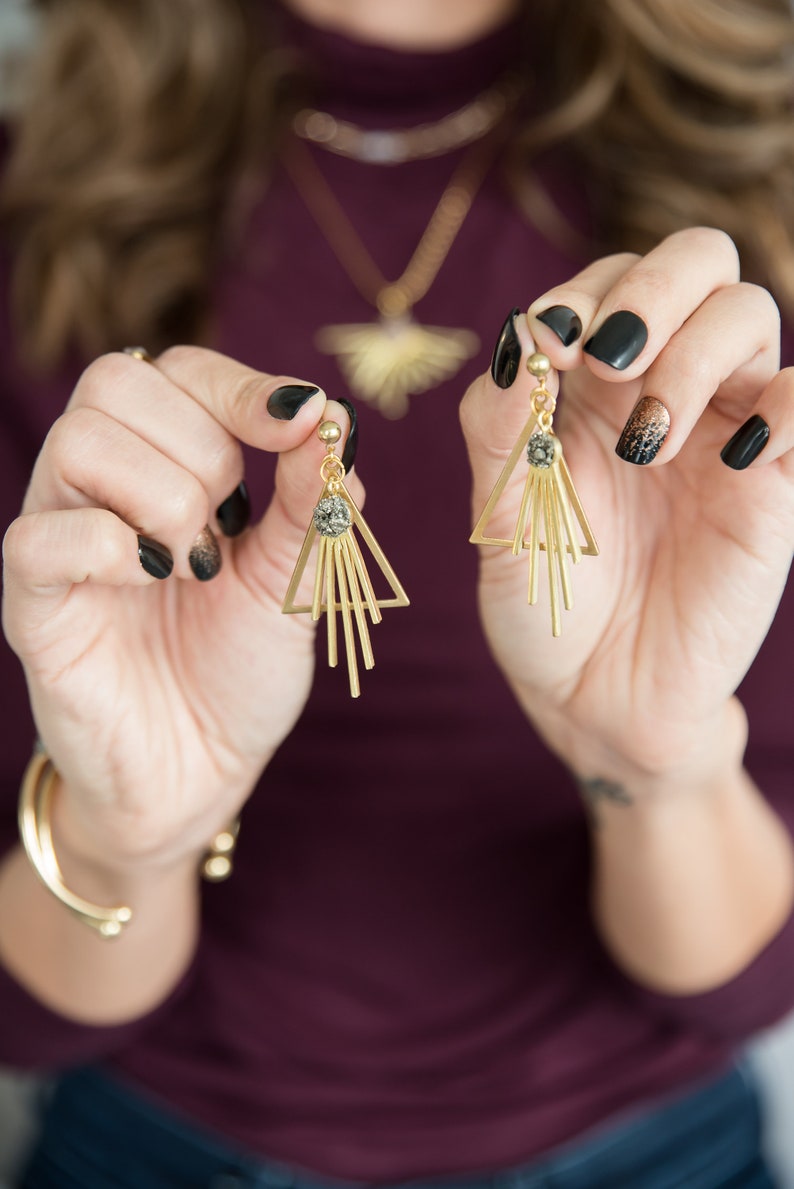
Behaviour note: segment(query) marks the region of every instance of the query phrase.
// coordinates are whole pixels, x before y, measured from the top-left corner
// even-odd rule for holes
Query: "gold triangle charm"
[[[551,399],[543,382],[533,393],[533,411],[516,443],[470,536],[470,543],[508,547],[516,557],[525,549],[529,551],[528,604],[535,605],[538,599],[538,564],[540,551],[546,552],[552,620],[553,636],[561,635],[560,591],[566,611],[573,608],[573,600],[568,561],[578,565],[584,555],[596,556],[600,552],[563,455],[562,444],[551,428],[553,401],[544,409],[544,402]],[[498,502],[522,455],[526,455],[529,468],[512,539],[488,536],[488,526]],[[529,362],[538,359],[544,356],[532,356]]]
[[[479,338],[471,330],[422,326],[407,316],[383,318],[373,323],[331,325],[323,328],[316,334],[315,343],[322,352],[336,356],[339,368],[352,393],[372,404],[389,419],[399,419],[407,413],[409,407],[408,396],[422,393],[452,377],[479,348]]]
[[[381,608],[408,606],[410,600],[359,509],[342,483],[344,471],[340,461],[332,454],[332,443],[321,471],[325,483],[286,593],[282,610],[284,614],[310,613],[314,622],[326,613],[329,667],[336,667],[338,663],[336,612],[341,613],[351,695],[358,698],[360,689],[353,623],[357,628],[360,648],[365,669],[375,667],[366,616],[368,612],[372,625],[381,622]],[[377,598],[354,528],[358,531],[391,591],[391,597]],[[311,604],[297,605],[295,600],[315,542],[318,546]],[[321,433],[336,423],[326,422],[320,426]]]

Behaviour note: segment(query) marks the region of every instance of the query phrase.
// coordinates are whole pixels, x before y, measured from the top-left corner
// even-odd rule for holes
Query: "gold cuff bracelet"
[[[19,827],[22,844],[33,869],[46,888],[78,919],[106,939],[117,938],[133,916],[132,908],[124,905],[108,908],[97,905],[73,893],[65,886],[54,848],[50,822],[52,795],[58,772],[45,752],[37,750],[29,762],[22,781],[19,808]],[[224,881],[232,872],[232,859],[239,830],[239,818],[214,837],[199,869],[204,879],[213,882]]]
[[[117,937],[132,918],[132,910],[127,906],[107,908],[92,903],[76,895],[65,886],[54,849],[50,821],[52,794],[58,773],[45,752],[35,752],[29,763],[22,781],[19,808],[19,828],[22,843],[31,865],[44,886],[76,917],[106,939]]]

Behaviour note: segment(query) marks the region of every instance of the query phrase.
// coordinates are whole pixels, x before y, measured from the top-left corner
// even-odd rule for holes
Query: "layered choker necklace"
[[[330,113],[310,108],[303,108],[293,118],[292,129],[299,138],[336,154],[366,163],[392,165],[439,156],[467,146],[484,137],[495,128],[514,105],[520,92],[519,79],[511,77],[483,92],[469,103],[437,120],[408,128],[379,130],[364,129],[350,122],[335,118]]]
[[[390,419],[402,418],[409,409],[409,396],[420,394],[453,377],[479,349],[479,339],[472,330],[421,325],[413,318],[413,308],[432,287],[470,210],[479,189],[505,139],[506,118],[514,108],[521,90],[513,77],[492,88],[462,108],[437,121],[408,129],[378,131],[363,129],[319,111],[305,109],[294,119],[294,133],[283,154],[286,170],[306,206],[352,284],[379,315],[374,322],[325,326],[316,335],[316,345],[321,352],[333,355],[353,395],[372,404]],[[327,182],[305,142],[369,164],[390,165],[432,157],[464,147],[469,147],[451,176],[403,273],[391,282],[383,275]]]

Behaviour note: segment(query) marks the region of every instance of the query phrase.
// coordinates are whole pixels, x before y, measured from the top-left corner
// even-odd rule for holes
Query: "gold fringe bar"
[[[339,601],[341,610],[351,696],[355,698],[360,695],[360,687],[349,599],[340,539],[336,538],[333,543],[333,559],[339,593]]]

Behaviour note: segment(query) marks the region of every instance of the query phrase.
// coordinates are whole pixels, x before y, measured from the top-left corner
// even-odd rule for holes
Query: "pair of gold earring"
[[[557,401],[546,385],[551,366],[548,356],[536,352],[527,359],[528,370],[538,381],[530,396],[531,413],[472,532],[470,542],[508,547],[516,557],[526,548],[529,552],[528,604],[538,602],[540,551],[546,552],[553,636],[561,635],[561,604],[571,610],[573,599],[568,561],[578,565],[584,555],[598,555],[598,547],[564,459],[562,445],[552,426]],[[358,698],[360,690],[354,623],[357,630],[365,670],[375,666],[366,615],[373,625],[381,621],[381,608],[409,606],[408,596],[344,484],[345,468],[334,452],[342,431],[334,421],[322,422],[317,432],[327,449],[320,470],[323,487],[284,601],[283,613],[309,613],[316,622],[326,613],[329,666],[336,667],[339,655],[336,612],[341,616],[351,695]],[[512,474],[525,451],[529,468],[512,539],[487,536],[488,524]],[[356,533],[356,528],[389,587],[389,596],[377,598]],[[295,600],[316,541],[318,545],[311,602],[299,606]]]

